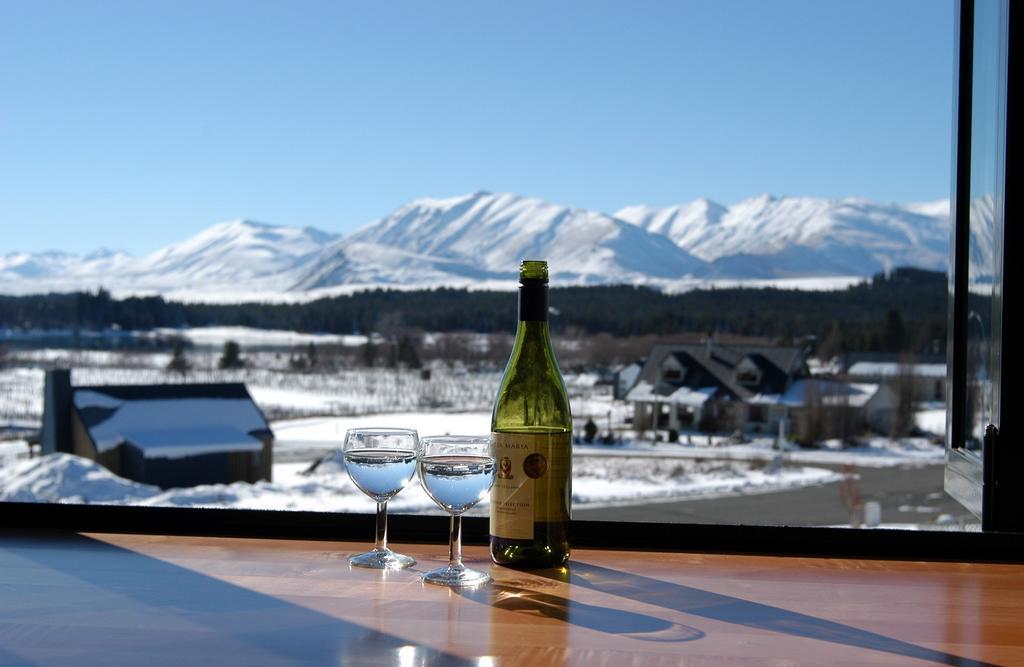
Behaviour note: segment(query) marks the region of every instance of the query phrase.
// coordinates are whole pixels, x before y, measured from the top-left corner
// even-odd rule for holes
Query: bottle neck
[[[518,309],[518,318],[520,322],[530,322],[547,323],[548,315],[548,288],[546,281],[534,280],[523,280],[519,288]]]

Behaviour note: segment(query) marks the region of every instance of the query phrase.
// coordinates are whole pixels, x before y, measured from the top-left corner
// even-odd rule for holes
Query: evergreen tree
[[[184,375],[190,370],[191,364],[185,355],[184,344],[181,339],[176,339],[173,347],[172,357],[167,366],[167,370]]]
[[[398,342],[397,358],[399,363],[411,369],[418,369],[422,366],[416,345],[409,336],[403,335]]]
[[[218,362],[219,369],[231,369],[244,367],[245,363],[241,356],[239,344],[231,339],[225,342],[222,354]]]
[[[899,311],[890,308],[886,313],[882,335],[882,344],[886,352],[900,352],[906,349],[907,340],[906,329]]]
[[[374,367],[378,354],[377,346],[373,343],[372,336],[368,336],[366,343],[363,347],[362,352],[362,359],[364,366],[370,367]]]
[[[843,334],[838,320],[833,320],[830,329],[828,333],[818,346],[817,356],[821,361],[826,363],[843,353]]]

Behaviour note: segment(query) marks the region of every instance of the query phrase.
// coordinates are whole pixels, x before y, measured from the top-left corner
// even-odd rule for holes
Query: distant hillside
[[[12,252],[0,256],[0,290],[10,295],[104,287],[119,295],[158,294],[170,299],[231,303],[253,300],[303,300],[369,288],[419,289],[453,287],[500,289],[513,284],[520,259],[549,259],[554,283],[564,285],[646,285],[674,291],[705,285],[714,280],[771,280],[869,277],[902,265],[944,271],[949,238],[948,203],[884,204],[855,198],[827,199],[762,195],[727,206],[704,200],[662,208],[632,205],[612,214],[558,204],[516,194],[480,191],[455,197],[415,199],[344,237],[317,230],[239,220],[214,225],[194,236],[137,258],[104,249],[83,257],[57,252],[35,254]],[[974,245],[984,248],[985,238]]]
[[[944,270],[947,260],[949,235],[948,202],[906,205],[884,204],[858,198],[829,199],[762,195],[726,207],[706,199],[661,209],[639,206],[625,207],[615,215],[649,231],[667,236],[681,248],[710,264],[701,275],[712,277],[773,278],[819,275],[870,275],[899,266],[912,266],[934,270]]]

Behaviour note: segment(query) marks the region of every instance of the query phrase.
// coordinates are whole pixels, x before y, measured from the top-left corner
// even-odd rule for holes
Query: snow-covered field
[[[917,427],[926,432],[938,435],[945,433],[946,425],[946,411],[944,407],[929,407],[916,413],[915,418],[915,422]]]
[[[422,434],[487,432],[490,416],[485,412],[453,413],[407,412],[373,416],[308,418],[273,422],[276,437],[273,482],[205,486],[165,491],[119,478],[91,461],[64,454],[26,460],[27,446],[24,441],[10,441],[0,445],[0,501],[70,502],[308,510],[315,511],[370,512],[375,505],[352,485],[337,454],[346,429],[363,426],[412,426]],[[656,502],[687,498],[770,492],[839,481],[843,475],[808,463],[873,465],[877,466],[940,462],[942,449],[916,441],[897,443],[882,440],[865,448],[822,452],[773,450],[768,439],[744,445],[691,446],[640,441],[614,446],[577,446],[574,450],[573,504],[579,508]],[[439,512],[415,481],[389,504],[397,512]],[[486,502],[472,512],[486,513]],[[313,461],[323,460],[310,472]]]
[[[309,473],[309,463],[281,463],[274,465],[274,482],[239,483],[166,490],[117,477],[94,462],[68,454],[53,454],[46,457],[14,461],[0,468],[0,501],[94,503],[348,512],[372,512],[375,505],[352,484],[338,456],[332,455]],[[836,481],[842,476],[827,470],[807,467],[776,468],[743,462],[634,459],[584,455],[574,457],[573,504],[577,507],[595,507],[691,497],[763,492]],[[388,504],[392,511],[408,513],[442,513],[415,481]],[[487,513],[486,500],[469,513]]]
[[[332,344],[336,345],[357,346],[365,344],[368,337],[360,335],[313,334],[279,330],[267,330],[236,326],[232,327],[224,326],[222,327],[206,327],[183,329],[155,329],[154,334],[159,337],[179,336],[197,346],[221,347],[228,341],[234,341],[243,347],[264,347],[271,346],[282,347],[307,345],[311,343],[317,345]]]
[[[244,382],[270,421],[275,434],[273,481],[165,490],[119,478],[91,461],[64,454],[28,459],[28,444],[22,439],[0,440],[0,500],[21,501],[132,504],[367,512],[375,505],[350,482],[337,453],[347,429],[362,426],[409,426],[423,434],[488,432],[489,410],[500,374],[435,368],[429,381],[416,373],[382,369],[310,373],[292,372],[271,354],[263,353],[259,369],[217,370],[209,360],[183,378],[165,371],[168,354],[41,350],[12,352],[8,358],[16,367],[0,370],[0,426],[11,428],[39,423],[42,411],[43,368],[58,364],[72,367],[75,385],[182,382]],[[943,449],[923,439],[891,440],[879,437],[853,449],[826,442],[820,450],[776,449],[770,437],[737,444],[726,438],[684,434],[678,443],[652,442],[625,429],[629,405],[612,400],[608,389],[589,374],[566,377],[578,429],[589,416],[603,431],[611,427],[624,436],[622,444],[574,446],[573,504],[578,507],[642,504],[686,498],[761,493],[836,482],[842,478],[835,466],[848,465],[878,467],[942,463]],[[397,512],[440,512],[415,481],[389,504]],[[918,424],[925,429],[945,422],[934,409],[920,414]],[[240,331],[210,331],[192,338],[210,343]],[[472,512],[487,513],[486,502]]]
[[[260,367],[224,370],[216,368],[216,355],[204,355],[210,359],[197,364],[184,376],[168,372],[165,367],[170,359],[168,354],[156,354],[55,350],[10,353],[15,362],[26,366],[0,371],[0,424],[13,420],[42,420],[43,368],[57,366],[72,368],[72,381],[74,385],[242,382],[246,384],[255,401],[270,419],[287,416],[372,414],[414,409],[425,410],[478,409],[490,407],[500,377],[499,373],[471,373],[435,368],[430,381],[422,379],[418,373],[380,369],[307,373],[292,372],[271,353],[263,353],[258,359]]]
[[[878,437],[856,446],[844,447],[837,441],[827,441],[818,449],[803,449],[790,445],[781,453],[775,449],[772,438],[757,438],[742,444],[729,444],[728,438],[712,438],[712,444],[707,445],[708,437],[703,435],[694,439],[695,445],[634,440],[623,446],[578,446],[575,451],[584,452],[600,451],[609,456],[618,456],[740,461],[773,461],[780,457],[787,463],[854,466],[878,468],[907,465],[923,465],[943,463],[944,449],[931,443],[927,438],[905,438],[897,440]]]

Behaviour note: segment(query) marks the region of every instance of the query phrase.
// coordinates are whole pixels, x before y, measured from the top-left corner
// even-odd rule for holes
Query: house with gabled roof
[[[268,423],[243,383],[137,385],[71,386],[69,370],[47,372],[44,398],[43,453],[66,452],[94,460],[121,477],[166,488],[245,481],[271,480],[273,435]]]
[[[850,353],[842,357],[842,373],[849,381],[863,383],[884,384],[896,387],[905,382],[913,402],[941,402],[945,401],[947,374],[946,358],[944,354],[930,354],[902,355],[887,353]]]
[[[845,440],[858,435],[869,429],[881,433],[890,433],[893,427],[897,400],[892,388],[885,384],[867,383],[852,383],[829,377],[800,378],[792,383],[778,402],[787,409],[787,433],[794,441],[809,444],[819,440],[835,438]]]
[[[806,348],[792,346],[740,345],[719,345],[710,336],[703,344],[655,345],[650,352],[635,384],[625,397],[634,404],[634,425],[638,430],[695,428],[718,431],[743,428],[757,432],[775,432],[780,420],[785,418],[786,408],[779,400],[795,380],[808,375]]]

